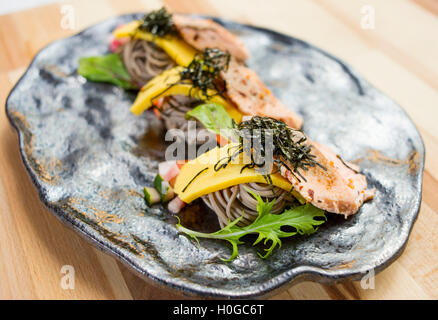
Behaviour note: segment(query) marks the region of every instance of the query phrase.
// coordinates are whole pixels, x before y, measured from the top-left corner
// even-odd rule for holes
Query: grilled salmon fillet
[[[249,55],[248,51],[242,41],[219,24],[210,19],[204,19],[191,17],[182,15],[174,14],[173,17],[174,24],[181,37],[189,44],[195,48],[202,51],[207,48],[217,48],[225,52],[229,52],[234,57],[239,60],[243,61],[247,59]]]
[[[268,116],[284,122],[289,126],[295,129],[300,129],[303,122],[301,116],[290,110],[278,99],[273,94],[262,82],[256,73],[235,59],[231,59],[227,70],[221,72],[221,76],[226,85],[226,94],[230,100],[234,103],[243,115],[257,116]]]
[[[358,172],[358,166],[346,163],[329,148],[316,142],[311,142],[312,148],[312,154],[316,156],[315,160],[327,169],[325,170],[318,166],[308,168],[308,171],[298,169],[300,173],[305,179],[293,174],[283,166],[281,168],[281,174],[291,182],[297,192],[307,201],[319,208],[332,213],[342,214],[347,217],[356,213],[364,202],[373,198],[375,189],[367,189],[367,182],[365,176]]]

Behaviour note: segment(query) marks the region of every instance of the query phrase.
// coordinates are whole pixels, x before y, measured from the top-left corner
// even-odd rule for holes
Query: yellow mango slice
[[[198,198],[204,195],[236,185],[244,183],[256,182],[261,183],[267,183],[262,174],[253,169],[247,168],[240,172],[242,168],[245,164],[241,157],[228,164],[225,168],[215,171],[214,166],[219,160],[227,156],[227,152],[231,148],[230,152],[232,153],[237,144],[233,143],[220,148],[216,148],[207,152],[183,165],[175,181],[174,190],[180,199],[187,203],[189,203]],[[304,199],[294,190],[291,183],[279,173],[271,174],[273,185],[285,190],[289,191],[293,190],[291,194],[303,203]]]
[[[186,66],[190,64],[194,57],[197,52],[197,50],[192,47],[188,44],[176,36],[169,35],[165,37],[159,37],[147,32],[142,31],[137,29],[141,22],[142,21],[134,21],[120,27],[113,31],[113,36],[116,38],[131,37],[145,40],[154,43],[165,51],[178,65],[182,66]]]
[[[138,115],[152,106],[154,101],[163,97],[175,95],[185,95],[208,102],[213,102],[222,105],[230,116],[238,123],[240,123],[242,116],[240,112],[236,109],[234,105],[226,100],[218,94],[212,95],[218,92],[209,89],[208,94],[213,96],[207,98],[199,88],[195,88],[189,83],[175,84],[180,81],[180,73],[184,68],[180,66],[174,68],[167,70],[147,83],[140,91],[130,110],[136,115]]]
[[[179,74],[182,70],[182,67],[177,67],[166,71],[153,79],[144,86],[139,93],[134,103],[131,107],[131,111],[137,116],[152,106],[154,101],[162,97],[180,94],[188,96],[189,95],[195,98],[209,102],[214,102],[224,106],[228,114],[238,123],[240,123],[242,116],[232,103],[228,102],[219,95],[215,95],[215,91],[211,90],[208,94],[213,96],[208,100],[199,89],[194,88],[189,84],[184,84],[172,85],[180,80]],[[137,29],[142,21],[133,21],[114,30],[112,35],[116,38],[130,37],[142,39],[156,44],[160,47],[180,66],[185,66],[189,65],[197,52],[195,49],[182,40],[175,36],[158,37],[143,31]]]
[[[133,21],[124,25],[117,27],[113,32],[113,36],[116,38],[131,37],[136,31],[139,26],[140,26],[141,22],[141,21],[136,20],[138,21]],[[150,34],[151,38],[149,39],[152,39],[154,35]],[[150,41],[152,40],[145,39],[145,40]]]

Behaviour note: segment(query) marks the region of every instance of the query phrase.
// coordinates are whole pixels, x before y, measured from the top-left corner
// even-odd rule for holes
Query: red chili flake
[[[312,189],[308,189],[308,193],[312,200],[314,199],[314,191]]]

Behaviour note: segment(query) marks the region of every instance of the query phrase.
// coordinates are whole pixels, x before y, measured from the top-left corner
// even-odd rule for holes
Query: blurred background
[[[0,5],[0,14],[6,14],[18,11],[32,8],[40,6],[51,3],[56,2],[56,0],[20,0],[22,1],[9,2],[3,1]]]
[[[388,268],[375,277],[375,289],[363,289],[359,282],[347,282],[331,286],[305,282],[277,294],[274,299],[438,299],[438,287],[438,192],[438,92],[438,0],[432,0],[219,0],[80,0],[64,1],[42,0],[0,1],[0,99],[3,103],[13,85],[25,71],[32,58],[39,50],[52,41],[74,34],[95,23],[122,13],[148,11],[166,5],[172,12],[195,13],[217,16],[272,29],[307,41],[340,58],[360,73],[375,86],[401,105],[415,122],[425,142],[427,155],[421,211],[403,255]],[[63,225],[40,202],[38,196],[21,162],[16,135],[3,113],[0,119],[0,242],[0,299],[7,299],[134,299],[182,298],[177,294],[154,287],[139,279],[124,266],[111,257],[101,253]],[[59,284],[62,275],[59,270],[66,264],[74,266],[76,274],[76,290],[63,290]]]

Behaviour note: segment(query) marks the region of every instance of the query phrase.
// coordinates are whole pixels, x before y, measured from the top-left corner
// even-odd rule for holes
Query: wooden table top
[[[359,282],[347,282],[331,286],[308,282],[301,283],[276,295],[275,299],[438,299],[438,160],[438,2],[434,0],[287,0],[220,0],[98,0],[92,1],[74,0],[0,16],[0,100],[3,106],[9,91],[28,66],[32,58],[42,47],[55,40],[71,35],[92,24],[121,13],[145,11],[161,7],[163,3],[174,12],[207,14],[270,28],[305,40],[333,54],[348,63],[379,89],[400,104],[416,123],[426,145],[426,161],[421,210],[404,253],[388,268],[376,276],[373,289],[363,289]],[[100,252],[64,225],[42,205],[22,163],[19,153],[17,136],[2,111],[0,120],[0,299],[174,299],[185,298],[176,293],[148,285],[115,259]],[[63,290],[61,267],[69,264],[75,269],[75,290]],[[75,25],[73,30],[62,28],[62,18],[73,7]],[[371,10],[375,12],[375,29],[364,29],[369,17]]]

